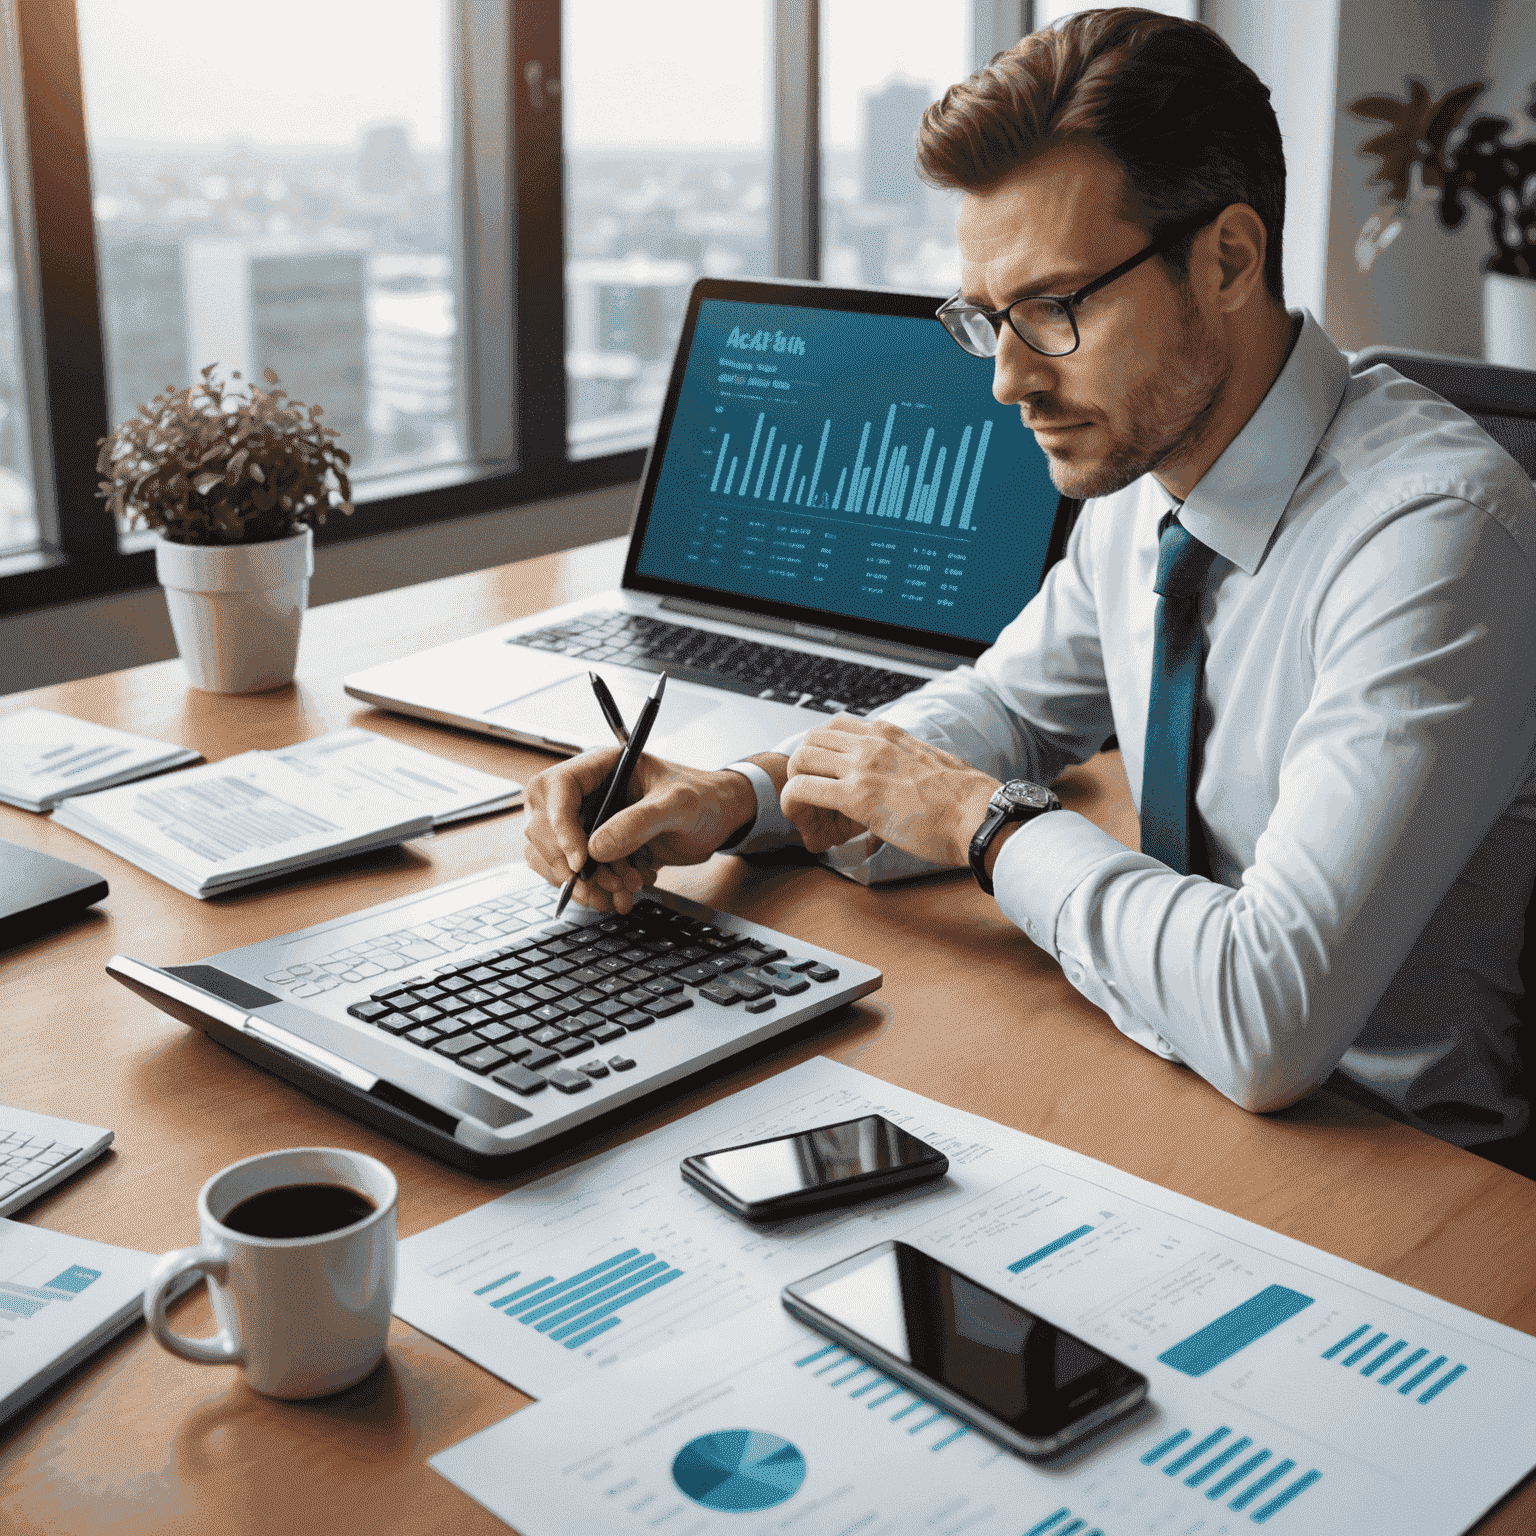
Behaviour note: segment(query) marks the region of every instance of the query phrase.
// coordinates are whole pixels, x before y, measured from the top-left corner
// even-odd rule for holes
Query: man
[[[1363,1102],[1465,1146],[1512,1136],[1527,1112],[1514,1088],[1516,965],[1536,849],[1536,674],[1528,635],[1536,603],[1536,494],[1518,467],[1464,415],[1384,367],[1350,378],[1346,361],[1310,316],[1284,309],[1280,270],[1284,161],[1267,90],[1208,28],[1135,10],[1085,13],[1024,40],[928,109],[918,166],[932,184],[959,189],[963,290],[941,316],[967,349],[995,357],[995,397],[1018,404],[1062,491],[1087,500],[1061,563],[988,653],[866,720],[841,715],[749,762],[706,774],[647,759],[633,787],[641,797],[592,837],[592,854],[608,864],[579,895],[589,907],[626,909],[658,864],[696,862],[724,844],[748,851],[796,840],[854,878],[876,880],[970,862],[1003,910],[1129,1038],[1193,1068],[1238,1104],[1259,1112],[1288,1105],[1325,1081]],[[1116,733],[1142,816],[1143,852],[1131,852],[1035,786],[995,797],[1003,780],[1043,786]],[[549,769],[530,785],[529,862],[555,882],[581,867],[587,848],[577,811],[615,759],[604,751]]]

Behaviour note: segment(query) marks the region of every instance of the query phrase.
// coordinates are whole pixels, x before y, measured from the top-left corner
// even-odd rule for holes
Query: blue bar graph
[[[1440,1355],[1422,1365],[1429,1353],[1426,1347],[1413,1348],[1408,1354],[1409,1342],[1401,1337],[1387,1345],[1388,1333],[1364,1324],[1355,1328],[1321,1354],[1324,1360],[1336,1359],[1343,1367],[1359,1366],[1359,1374],[1384,1386],[1395,1386],[1401,1396],[1410,1397],[1448,1363],[1447,1356]],[[1416,1398],[1419,1404],[1427,1404],[1468,1371],[1466,1365],[1457,1365]]]
[[[1272,1285],[1158,1356],[1159,1361],[1191,1377],[1202,1376],[1266,1335],[1312,1304],[1314,1299],[1283,1286]]]
[[[1083,1225],[1045,1245],[1013,1263],[1007,1266],[1010,1273],[1018,1274],[1062,1249],[1095,1229],[1090,1225]]]
[[[1255,1447],[1251,1435],[1233,1437],[1230,1427],[1223,1425],[1195,1440],[1191,1430],[1183,1428],[1159,1441],[1139,1457],[1142,1466],[1157,1466],[1168,1478],[1181,1476],[1185,1487],[1201,1490],[1212,1503],[1233,1494],[1228,1507],[1239,1512],[1258,1502],[1298,1467],[1291,1457],[1274,1461],[1272,1450]],[[1251,1515],[1260,1524],[1321,1479],[1321,1473],[1313,1469],[1277,1491]]]
[[[488,1305],[570,1349],[578,1348],[620,1324],[619,1309],[682,1277],[682,1273],[656,1255],[629,1248],[562,1280],[548,1275],[489,1300]],[[486,1296],[520,1276],[521,1271],[514,1271],[474,1291],[476,1296]]]
[[[889,404],[872,463],[869,458],[874,420],[864,420],[851,462],[836,463],[847,448],[831,444],[832,436],[843,429],[829,416],[814,439],[795,443],[776,425],[768,426],[768,412],[758,411],[744,456],[730,453],[732,438],[746,436],[743,424],[721,436],[709,485],[710,493],[742,500],[797,506],[927,526],[934,524],[941,493],[945,497],[940,526],[968,532],[993,428],[992,420],[982,420],[978,433],[971,424],[964,427],[957,445],[937,442],[937,427],[925,427],[920,444],[896,441],[898,404]],[[800,473],[803,460],[809,464],[808,473]]]

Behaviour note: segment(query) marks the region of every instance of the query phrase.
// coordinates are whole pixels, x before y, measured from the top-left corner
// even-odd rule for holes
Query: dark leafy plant
[[[1485,81],[1463,84],[1435,102],[1423,81],[1411,78],[1407,102],[1385,96],[1363,96],[1348,108],[1355,117],[1388,123],[1387,128],[1361,145],[1359,153],[1380,161],[1371,183],[1384,183],[1389,188],[1382,207],[1364,224],[1355,246],[1360,270],[1368,270],[1378,253],[1394,240],[1414,211],[1434,200],[1439,220],[1446,229],[1458,228],[1467,216],[1462,197],[1469,195],[1486,206],[1494,250],[1484,263],[1484,270],[1536,280],[1536,138],[1512,145],[1504,140],[1513,123],[1505,117],[1478,116],[1466,126],[1455,149],[1449,147],[1450,138],[1473,101],[1486,89]],[[1536,122],[1535,85],[1525,115]]]
[[[337,430],[321,424],[322,407],[288,399],[272,369],[263,370],[269,390],[248,382],[244,393],[221,385],[212,365],[202,370],[199,385],[168,388],[98,442],[99,493],[122,527],[156,529],[169,542],[200,545],[230,545],[274,541],[323,522],[332,508],[351,515],[350,455],[336,445]]]

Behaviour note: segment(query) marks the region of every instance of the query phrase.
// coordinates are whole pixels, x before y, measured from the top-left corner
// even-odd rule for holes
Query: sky
[[[93,142],[219,145],[234,138],[257,144],[354,145],[362,127],[402,119],[420,148],[445,146],[449,68],[445,0],[263,0],[257,26],[250,11],[199,0],[78,0],[87,109]],[[564,97],[567,142],[573,147],[766,148],[769,71],[768,0],[564,0]],[[823,0],[823,136],[829,146],[853,148],[859,142],[861,98],[894,77],[940,89],[970,72],[970,0]]]

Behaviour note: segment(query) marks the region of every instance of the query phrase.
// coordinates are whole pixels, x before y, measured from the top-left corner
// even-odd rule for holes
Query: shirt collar
[[[1348,379],[1348,361],[1308,311],[1290,311],[1301,320],[1301,330],[1283,368],[1256,411],[1190,493],[1178,512],[1181,524],[1196,537],[1251,576],[1257,570],[1278,523],[1341,402]]]

